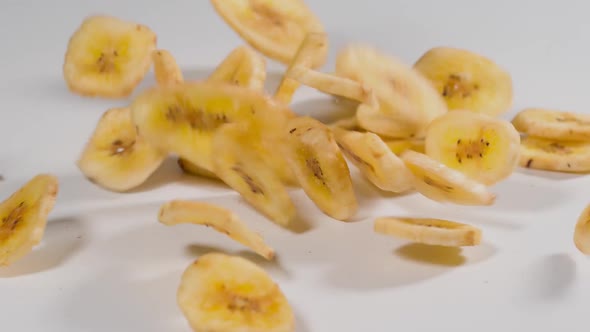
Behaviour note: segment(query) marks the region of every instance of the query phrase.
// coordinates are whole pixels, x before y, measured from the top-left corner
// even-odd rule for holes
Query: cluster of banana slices
[[[322,212],[338,221],[353,219],[359,208],[350,170],[354,166],[366,180],[380,190],[395,193],[416,192],[435,202],[464,205],[489,206],[497,199],[490,187],[508,178],[518,166],[565,172],[590,172],[590,116],[539,109],[524,109],[510,122],[501,118],[512,106],[513,92],[511,76],[493,61],[470,51],[447,47],[432,48],[411,65],[366,44],[349,44],[337,53],[334,73],[321,71],[327,57],[328,38],[320,21],[301,0],[274,2],[259,0],[211,0],[214,9],[247,44],[237,47],[202,81],[186,81],[171,51],[157,48],[157,36],[149,27],[110,16],[88,16],[70,38],[62,69],[69,91],[85,97],[128,98],[153,66],[156,84],[138,93],[127,106],[110,108],[102,115],[76,163],[87,179],[106,189],[122,193],[143,184],[170,155],[178,158],[178,165],[185,173],[217,180],[239,193],[247,203],[278,225],[286,227],[298,216],[288,188],[300,188]],[[209,252],[185,269],[177,295],[179,305],[194,331],[294,331],[294,314],[284,294],[264,270],[244,258]],[[53,207],[58,187],[57,177],[41,173],[0,205],[0,265],[7,265],[27,254],[42,238],[47,216]],[[183,223],[207,226],[244,245],[266,259],[274,260],[275,250],[232,211],[204,202],[173,200],[162,205],[157,219],[167,227]],[[374,232],[431,245],[454,246],[474,246],[481,243],[482,230],[470,225],[448,220],[387,216],[374,219]],[[328,123],[293,113],[290,106],[295,92],[303,84],[355,107],[355,116]],[[582,214],[575,228],[574,242],[580,251],[590,255],[590,205]],[[274,92],[265,91],[266,57],[286,65],[283,78]]]

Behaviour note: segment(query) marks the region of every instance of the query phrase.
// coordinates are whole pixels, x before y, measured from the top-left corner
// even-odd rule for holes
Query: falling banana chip
[[[520,155],[519,166],[529,168],[550,171],[574,173],[583,173],[590,172],[590,142],[576,141],[559,141],[528,136],[521,138],[521,151]]]
[[[344,154],[361,172],[361,174],[377,187],[385,191],[400,193],[412,189],[412,175],[400,158],[393,153],[378,135],[371,133],[363,133],[335,128],[333,131],[338,145]]]
[[[307,69],[311,68],[313,64],[314,56],[325,48],[327,44],[327,35],[324,33],[308,33],[299,47],[297,52],[290,63],[278,87],[274,94],[274,98],[280,102],[287,104],[290,104],[294,94],[301,84],[298,81],[290,77],[290,72],[295,68],[307,68]]]
[[[213,159],[214,173],[218,175],[226,184],[235,190],[251,205],[279,225],[286,226],[293,220],[296,214],[296,210],[286,189],[280,178],[264,160],[257,145],[257,138],[252,136],[252,129],[238,124],[228,124],[218,128],[212,139]]]
[[[234,49],[216,68],[212,74],[208,77],[208,81],[217,82],[225,82],[259,91],[263,91],[266,78],[266,62],[264,58],[252,49],[246,46],[241,46]]]
[[[437,47],[429,50],[417,60],[413,67],[432,82],[436,89],[444,99],[449,110],[467,110],[492,116],[498,116],[508,111],[512,105],[513,91],[511,76],[490,59],[470,51],[448,47]]]
[[[422,153],[425,153],[425,145],[424,147],[425,140],[421,139],[384,139],[385,144],[387,145],[392,152],[399,156],[400,155],[407,150],[411,150]]]
[[[272,260],[275,255],[274,250],[266,244],[263,238],[257,233],[253,231],[236,215],[231,211],[208,203],[193,201],[173,200],[162,205],[159,211],[158,217],[160,222],[166,225],[171,226],[185,223],[189,223],[211,227],[221,233],[225,234],[234,240],[250,248],[260,255],[268,260]]]
[[[350,172],[345,159],[337,144],[333,134],[329,128],[317,120],[310,117],[297,117],[289,120],[287,124],[288,137],[287,142],[283,147],[283,152],[295,174],[303,190],[319,209],[332,218],[343,221],[347,220],[355,215],[358,209],[358,205],[352,183]]]
[[[467,224],[446,220],[426,218],[401,218],[384,217],[375,219],[374,226],[374,231],[380,234],[389,235],[405,239],[422,244],[455,247],[480,245],[481,239],[481,230],[473,226]]]
[[[364,103],[372,103],[374,107],[377,107],[376,96],[373,95],[373,91],[362,84],[354,80],[332,74],[324,73],[303,66],[297,65],[291,68],[286,74],[286,76],[300,83],[313,88],[319,91],[332,95],[332,96],[343,97],[347,99]]]
[[[575,227],[573,240],[576,247],[579,251],[586,255],[590,255],[590,205],[588,205],[582,212],[578,218]]]
[[[428,80],[417,71],[397,58],[383,53],[372,47],[360,44],[347,46],[338,53],[336,61],[336,75],[356,81],[376,94],[378,101],[378,107],[358,107],[357,116],[360,126],[381,136],[396,138],[420,138],[424,137],[427,125],[434,119],[448,111],[445,102]]]
[[[201,256],[184,270],[177,292],[177,302],[183,314],[194,331],[227,332],[243,332],[247,331],[266,332],[295,332],[295,317],[292,308],[283,292],[266,271],[252,262],[239,256],[233,256],[212,252]]]
[[[413,187],[420,193],[429,199],[443,203],[448,202],[461,205],[476,205],[485,206],[492,205],[495,201],[496,195],[490,192],[487,187],[483,184],[471,179],[461,172],[448,167],[424,154],[416,152],[411,150],[407,150],[400,156],[414,176]]]
[[[34,247],[40,243],[44,235],[48,215],[53,209],[58,194],[59,184],[57,177],[50,174],[39,174],[31,179],[17,191],[0,204],[0,266],[8,266],[30,253]]]
[[[172,54],[168,51],[163,49],[158,49],[152,52],[152,59],[154,66],[155,78],[157,83],[161,85],[174,84],[180,83],[184,81],[183,75],[181,70]]]
[[[175,85],[154,87],[143,92],[137,96],[131,105],[133,121],[138,128],[140,134],[150,143],[162,150],[176,154],[196,165],[213,173],[211,140],[213,134],[217,128],[226,123],[251,123],[254,131],[270,137],[283,126],[286,120],[286,106],[280,105],[261,92],[246,88],[218,82],[185,82]]]
[[[434,120],[428,127],[425,142],[425,153],[430,157],[441,162],[449,167],[460,171],[473,179],[486,185],[492,185],[510,176],[518,166],[520,155],[520,136],[512,124],[508,121],[483,114],[460,110],[454,110]]]
[[[568,141],[590,141],[590,115],[561,111],[536,108],[528,108],[521,111],[513,118],[512,123],[519,132],[532,136],[548,139]]]
[[[132,120],[130,108],[126,107],[108,109],[100,119],[93,133],[77,161],[77,166],[90,181],[108,190],[120,192],[127,191],[144,183],[159,167],[167,156],[165,152],[154,147],[137,134],[136,128]]]
[[[216,11],[229,26],[248,43],[254,48],[266,56],[287,65],[291,62],[303,40],[308,33],[324,33],[324,28],[320,21],[308,7],[303,0],[284,0],[279,2],[266,0],[210,0]],[[312,67],[317,68],[323,65],[327,58],[327,44],[315,52]]]
[[[145,25],[129,22],[111,16],[95,15],[85,19],[69,40],[63,66],[63,75],[68,87],[71,91],[80,95],[93,97],[118,98],[129,96],[148,72],[152,63],[152,51],[156,48],[157,38],[156,34]]]

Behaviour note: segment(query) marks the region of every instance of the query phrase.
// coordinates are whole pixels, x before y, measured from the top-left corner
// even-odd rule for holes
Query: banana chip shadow
[[[82,248],[87,240],[87,233],[84,224],[78,219],[70,217],[55,219],[49,219],[46,227],[45,234],[41,243],[36,247],[28,255],[6,267],[0,267],[0,278],[9,278],[32,274],[52,269],[58,267],[67,261],[68,258],[75,254],[78,250]]]

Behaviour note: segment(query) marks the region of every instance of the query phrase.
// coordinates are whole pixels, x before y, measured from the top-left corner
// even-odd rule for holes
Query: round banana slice
[[[425,153],[430,157],[441,162],[447,166],[460,171],[475,180],[487,185],[492,185],[510,176],[518,166],[520,154],[520,136],[512,124],[505,120],[474,112],[461,110],[454,110],[434,120],[428,127],[425,142]]]
[[[363,133],[335,128],[333,131],[338,145],[346,157],[360,170],[361,174],[377,187],[385,191],[400,193],[412,189],[412,175],[400,158],[392,152],[378,135],[371,133]]]
[[[485,206],[492,205],[495,201],[496,195],[490,192],[487,187],[483,184],[471,179],[461,172],[448,167],[424,154],[410,150],[407,150],[400,156],[414,176],[413,186],[422,195],[432,200],[443,203],[452,203],[462,205],[472,205]]]
[[[413,67],[429,79],[446,102],[449,110],[467,110],[492,116],[498,116],[508,111],[512,105],[513,97],[513,89],[511,75],[490,59],[470,51],[448,47],[437,47],[429,50],[418,59]]]
[[[590,172],[590,142],[574,141],[559,141],[528,136],[521,139],[519,166],[529,168],[550,171],[577,173],[581,173]]]
[[[590,205],[588,205],[582,212],[578,218],[575,226],[573,239],[576,247],[579,251],[586,255],[590,255]]]
[[[35,245],[40,243],[44,235],[47,218],[54,206],[58,194],[59,184],[57,177],[50,174],[39,174],[32,178],[18,190],[0,204],[0,266],[8,266],[30,253]]]
[[[538,108],[528,108],[521,111],[513,118],[512,123],[518,131],[528,135],[547,139],[571,141],[590,141],[590,115],[554,110],[550,110]]]
[[[381,234],[394,236],[422,244],[455,247],[480,245],[481,240],[481,230],[473,226],[466,224],[447,220],[426,218],[399,218],[383,217],[375,219],[374,226],[374,231]]]
[[[431,83],[417,71],[393,56],[386,55],[369,46],[361,45],[349,45],[338,53],[336,61],[336,74],[356,81],[362,85],[374,91],[377,97],[379,108],[359,108],[357,112],[357,118],[361,127],[383,136],[395,138],[424,137],[426,126],[435,118],[447,112],[445,102],[433,87]]]
[[[266,271],[250,261],[238,256],[231,256],[219,253],[209,253],[199,257],[196,261],[186,268],[182,276],[177,292],[177,302],[185,317],[194,331],[223,332],[243,332],[247,331],[266,332],[295,332],[295,319],[293,311],[286,297],[280,288],[272,279]]]
[[[143,92],[137,96],[131,105],[133,121],[138,128],[140,135],[146,139],[152,145],[170,153],[174,153],[200,167],[212,172],[213,168],[211,159],[213,151],[211,147],[211,137],[215,130],[223,124],[228,123],[248,123],[253,125],[253,130],[261,135],[274,138],[274,134],[279,133],[286,120],[286,106],[278,104],[262,92],[243,87],[217,82],[185,82],[175,85],[154,87]]]
[[[184,81],[183,75],[181,70],[172,54],[168,51],[163,49],[158,49],[152,52],[152,59],[154,67],[155,78],[157,83],[161,85],[171,84],[175,84],[180,83]]]
[[[287,104],[290,104],[293,97],[300,84],[298,81],[290,77],[290,72],[296,68],[304,68],[309,69],[313,64],[314,56],[326,46],[327,42],[327,35],[324,33],[309,33],[303,40],[296,53],[285,72],[285,73],[274,94],[274,98],[280,102]]]
[[[347,220],[355,215],[358,209],[358,204],[356,198],[348,165],[330,129],[319,121],[310,117],[297,117],[289,120],[287,124],[288,137],[287,143],[281,147],[288,162],[306,195],[312,200],[319,209],[332,218],[343,221]]]
[[[303,0],[283,0],[279,2],[266,0],[211,0],[213,7],[226,23],[251,46],[266,56],[287,65],[291,62],[306,35],[311,32],[324,33],[324,28],[320,21],[308,7]],[[314,54],[312,67],[317,68],[323,65],[327,58],[328,45],[326,44]]]
[[[218,128],[212,139],[212,148],[214,152],[212,159],[215,173],[229,186],[235,190],[251,205],[279,225],[286,226],[293,220],[296,214],[296,210],[286,189],[279,176],[274,171],[272,167],[267,164],[262,156],[258,137],[252,134],[252,128],[235,124],[227,124]]]
[[[144,183],[158,168],[167,156],[167,153],[154,147],[137,134],[136,128],[132,120],[130,108],[122,107],[109,109],[103,114],[77,162],[77,166],[90,181],[108,190],[119,192],[127,191]]]
[[[225,82],[263,92],[266,79],[266,61],[262,56],[249,47],[245,46],[239,46],[232,51],[215,69],[213,73],[208,77],[208,81],[217,82]]]
[[[257,233],[253,231],[235,214],[231,211],[218,206],[202,202],[192,201],[174,200],[165,203],[161,206],[158,214],[158,218],[161,223],[165,225],[170,226],[187,223],[211,227],[217,231],[250,248],[258,254],[268,260],[272,260],[275,254],[273,249],[267,245],[262,237]]]
[[[109,16],[97,15],[85,19],[69,40],[63,66],[63,75],[69,89],[74,93],[90,97],[120,98],[129,96],[141,81],[149,70],[152,63],[152,51],[156,48],[157,38],[156,34],[146,26]]]

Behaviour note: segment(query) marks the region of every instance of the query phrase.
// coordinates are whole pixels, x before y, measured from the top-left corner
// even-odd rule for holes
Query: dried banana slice
[[[266,61],[262,56],[252,49],[246,46],[239,46],[232,51],[216,68],[212,74],[208,77],[208,81],[217,82],[225,82],[263,92],[266,79]]]
[[[378,135],[371,133],[363,133],[335,128],[333,131],[338,145],[344,154],[361,172],[361,174],[377,187],[385,191],[400,193],[412,189],[412,175],[401,159],[393,153]]]
[[[583,173],[590,172],[590,142],[574,141],[559,141],[534,137],[521,137],[520,155],[519,166],[523,167],[549,171],[576,173]]]
[[[491,60],[483,56],[467,50],[448,47],[436,47],[429,50],[417,60],[413,67],[432,82],[436,89],[445,100],[449,110],[467,110],[492,116],[498,116],[508,111],[512,105],[513,97],[513,89],[511,75]]]
[[[337,144],[333,134],[329,128],[320,122],[310,117],[298,117],[289,120],[287,124],[288,137],[287,142],[283,147],[283,152],[302,188],[307,195],[316,205],[322,211],[327,215],[335,219],[344,221],[349,219],[355,215],[358,209],[358,205],[352,183],[350,172],[345,159]]]
[[[448,167],[424,154],[409,150],[400,155],[414,176],[414,188],[424,196],[432,200],[443,203],[452,203],[462,205],[474,205],[485,206],[492,205],[495,201],[496,195],[490,192],[487,186],[469,178],[461,172]]]
[[[518,131],[531,136],[548,139],[570,141],[590,141],[590,115],[562,111],[537,108],[528,108],[521,111],[513,118],[512,123]]]
[[[122,192],[135,188],[145,182],[158,168],[167,156],[165,152],[154,147],[137,134],[136,128],[132,120],[130,108],[122,107],[109,109],[103,114],[77,162],[77,166],[90,181],[108,190]]]
[[[44,235],[48,215],[53,209],[57,197],[59,186],[59,181],[54,175],[48,174],[39,174],[32,178],[18,190],[0,204],[0,266],[8,266],[22,258],[30,253],[34,247],[40,243]]]
[[[508,121],[483,114],[460,110],[454,110],[434,120],[428,127],[425,142],[425,153],[430,157],[441,162],[449,167],[460,171],[473,179],[486,185],[492,185],[509,177],[518,166],[520,154],[520,136],[512,124]]]
[[[195,201],[174,200],[165,203],[161,206],[158,214],[158,218],[161,223],[168,226],[172,226],[178,224],[189,223],[211,227],[217,231],[250,248],[260,255],[268,260],[272,260],[275,255],[274,249],[267,245],[262,237],[257,233],[253,231],[235,214],[231,211],[215,205],[207,203]]]
[[[266,0],[211,0],[214,9],[229,26],[251,46],[266,56],[287,65],[291,62],[296,53],[299,46],[307,34],[311,32],[323,33],[325,28],[303,0],[285,0],[278,2]],[[323,65],[327,58],[327,52],[328,44],[314,54],[313,67],[317,68]]]
[[[588,205],[582,212],[578,218],[575,226],[573,239],[576,247],[579,251],[586,255],[590,255],[590,205]]]
[[[480,229],[470,225],[453,221],[439,219],[425,218],[402,218],[382,217],[376,219],[374,223],[374,231],[380,234],[389,235],[428,245],[434,245],[455,247],[468,246],[475,246],[480,244],[482,235]]]
[[[295,317],[292,309],[287,299],[279,287],[263,269],[250,261],[238,256],[233,256],[217,253],[209,253],[199,257],[196,261],[185,269],[177,292],[177,303],[193,330],[198,331],[223,332],[243,332],[247,331],[266,332],[295,332]]]
[[[105,15],[94,15],[86,18],[69,39],[63,66],[63,75],[69,89],[74,93],[85,96],[93,97],[120,98],[129,96],[141,81],[149,70],[152,63],[152,51],[156,48],[157,38],[156,34],[146,26]]]
[[[171,84],[175,84],[180,83],[184,81],[183,75],[181,70],[172,54],[168,51],[163,49],[158,49],[152,52],[152,59],[154,66],[155,78],[157,83],[161,85]]]
[[[260,155],[257,145],[257,137],[251,135],[251,128],[234,124],[228,124],[218,128],[212,139],[212,148],[214,152],[212,159],[215,173],[228,185],[239,193],[251,205],[279,225],[286,226],[293,220],[296,214],[296,210],[288,193],[285,186],[279,177]]]

